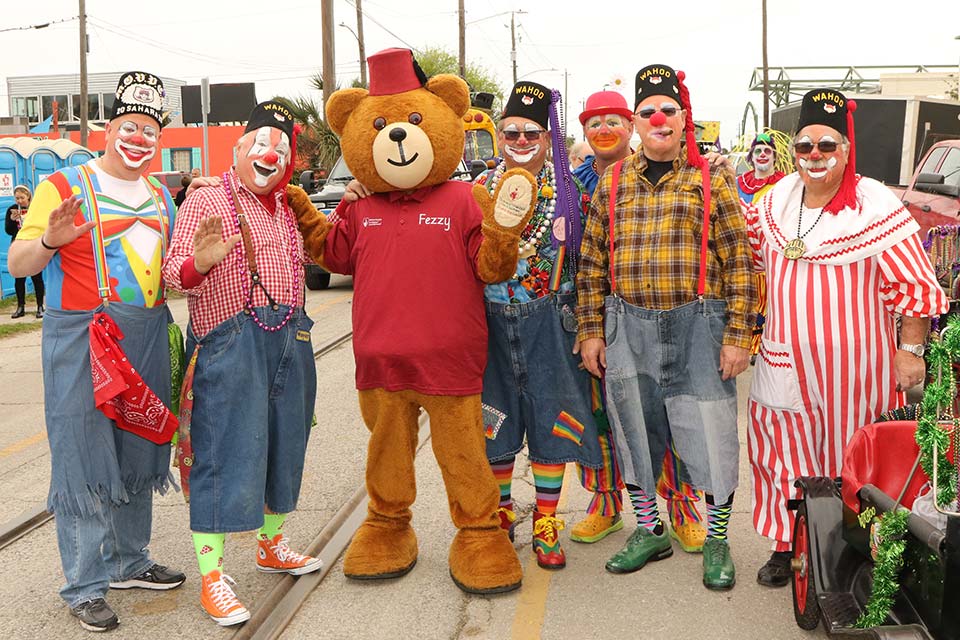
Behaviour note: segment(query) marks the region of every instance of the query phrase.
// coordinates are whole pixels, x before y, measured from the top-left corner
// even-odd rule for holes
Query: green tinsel
[[[870,628],[884,624],[899,588],[899,574],[903,564],[903,553],[906,545],[903,537],[906,532],[909,511],[901,509],[894,512],[889,512],[882,515],[879,520],[878,536],[880,540],[873,573],[873,589],[865,610],[855,624],[856,628]]]
[[[951,316],[938,341],[933,339],[927,352],[927,369],[931,374],[931,380],[925,387],[918,413],[918,425],[915,438],[920,450],[920,464],[929,479],[933,477],[934,443],[938,449],[937,462],[938,493],[935,501],[941,507],[951,503],[957,495],[957,468],[947,457],[951,435],[938,425],[944,408],[952,409],[956,391],[956,383],[952,363],[960,358],[960,317]],[[873,589],[864,612],[855,624],[859,629],[883,625],[899,588],[899,573],[902,567],[905,544],[903,537],[906,532],[909,511],[899,508],[896,512],[883,514],[878,519],[878,545],[873,574]],[[861,526],[872,516],[867,509],[859,518]]]

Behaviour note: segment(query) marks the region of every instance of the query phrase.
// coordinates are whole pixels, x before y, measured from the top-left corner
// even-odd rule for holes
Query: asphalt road
[[[413,521],[421,546],[417,567],[403,579],[379,584],[345,580],[339,563],[309,598],[283,638],[567,639],[620,638],[806,639],[827,637],[822,631],[802,632],[793,622],[790,589],[769,590],[756,585],[755,572],[768,555],[768,544],[752,531],[745,433],[745,403],[750,371],[738,380],[741,397],[741,489],[735,501],[730,535],[739,581],[731,592],[708,592],[700,583],[700,555],[687,555],[676,547],[674,557],[629,575],[616,576],[603,571],[604,561],[620,548],[635,525],[632,515],[625,515],[625,529],[594,545],[575,544],[562,532],[569,565],[562,571],[550,572],[537,568],[530,546],[533,488],[528,463],[518,458],[513,492],[521,518],[516,533],[516,547],[525,568],[524,587],[515,593],[488,598],[463,595],[449,579],[446,556],[453,536],[442,480],[428,442],[417,457],[418,496]],[[311,437],[299,510],[285,528],[294,546],[304,546],[362,483],[367,436],[357,408],[352,351],[348,343],[318,361],[317,425]],[[39,331],[0,340],[0,482],[6,498],[0,502],[0,524],[43,503],[47,490],[49,459],[42,414]],[[172,592],[111,592],[108,599],[121,618],[121,627],[106,637],[144,639],[227,638],[233,631],[215,626],[199,608],[199,579],[189,534],[187,509],[180,494],[173,492],[155,499],[153,554],[158,561],[185,570],[189,581]],[[70,615],[56,593],[63,580],[53,527],[49,524],[1,551],[0,632],[39,638],[89,638]],[[334,276],[331,290],[308,293],[307,310],[314,319],[313,340],[315,346],[350,328],[351,280]],[[279,577],[254,571],[255,544],[251,532],[229,535],[224,569],[238,581],[237,594],[250,606],[271,589]],[[560,510],[569,527],[582,517],[589,497],[569,467]],[[183,299],[170,304],[179,323],[187,320]]]

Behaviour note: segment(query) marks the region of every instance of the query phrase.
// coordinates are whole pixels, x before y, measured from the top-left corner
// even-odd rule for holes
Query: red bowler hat
[[[426,83],[426,76],[414,58],[411,50],[399,48],[390,48],[369,56],[367,60],[370,75],[369,90],[369,95],[388,95],[402,93],[423,87]]]
[[[619,92],[611,91],[600,91],[589,96],[586,102],[585,109],[578,117],[582,125],[590,118],[596,115],[606,114],[610,113],[620,115],[630,119],[634,114],[628,107],[626,100]]]

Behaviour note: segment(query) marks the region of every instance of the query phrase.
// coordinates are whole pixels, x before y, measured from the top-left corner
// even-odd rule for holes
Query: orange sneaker
[[[533,533],[533,549],[536,555],[538,566],[547,569],[560,569],[565,567],[565,554],[560,545],[559,536],[559,531],[565,527],[565,522],[553,516],[542,514],[534,510]]]
[[[201,598],[201,604],[206,612],[218,625],[225,626],[235,625],[248,620],[252,615],[239,601],[230,586],[236,584],[231,578],[218,570],[214,570],[202,577]]]
[[[273,573],[287,573],[293,575],[302,575],[319,570],[322,566],[322,559],[302,555],[290,549],[287,540],[282,533],[278,533],[272,540],[262,537],[258,537],[258,546],[257,569],[262,572]]]

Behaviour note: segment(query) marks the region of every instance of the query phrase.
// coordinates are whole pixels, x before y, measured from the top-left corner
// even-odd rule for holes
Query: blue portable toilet
[[[50,145],[49,141],[44,141],[35,148],[28,158],[31,182],[31,189],[35,190],[37,185],[64,166],[64,161]]]
[[[14,195],[14,188],[18,185],[23,184],[30,186],[26,179],[24,150],[28,155],[36,145],[38,141],[28,138],[0,138],[0,213],[5,215],[8,208],[15,204]],[[0,293],[4,297],[14,293],[14,280],[10,275],[7,268],[7,255],[11,239],[4,230],[0,235]]]

